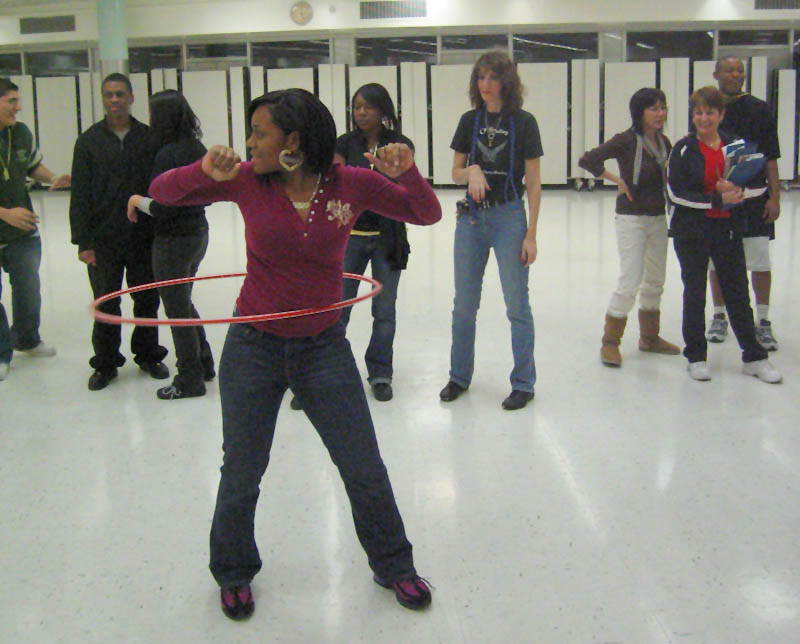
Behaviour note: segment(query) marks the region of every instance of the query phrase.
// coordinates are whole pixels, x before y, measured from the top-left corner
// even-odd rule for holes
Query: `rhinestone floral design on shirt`
[[[349,203],[343,203],[339,200],[331,200],[327,202],[326,212],[330,213],[327,218],[330,221],[336,221],[339,228],[346,226],[353,217],[354,216]]]

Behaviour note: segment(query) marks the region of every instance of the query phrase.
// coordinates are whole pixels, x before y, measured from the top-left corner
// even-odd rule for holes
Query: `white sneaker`
[[[687,368],[691,378],[698,381],[707,381],[711,380],[711,376],[708,364],[706,361],[699,361],[697,362],[689,363]]]
[[[30,349],[22,350],[16,350],[32,357],[53,357],[57,354],[56,348],[46,344],[42,342]]]
[[[781,383],[783,378],[781,373],[777,371],[767,359],[744,363],[742,369],[744,374],[754,376],[763,381],[772,384]]]
[[[10,366],[9,363],[1,362],[0,363],[0,381],[2,381],[6,379],[8,375]]]

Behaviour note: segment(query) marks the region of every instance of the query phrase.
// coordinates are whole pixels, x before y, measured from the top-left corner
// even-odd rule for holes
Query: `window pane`
[[[267,68],[299,68],[314,67],[320,64],[330,64],[330,48],[328,40],[316,40],[312,41],[289,41],[252,43],[252,64],[263,66]]]
[[[508,37],[505,33],[496,35],[460,36],[442,36],[442,50],[440,54],[440,64],[473,64],[481,54],[491,50],[499,50],[508,53]]]
[[[0,55],[0,75],[4,76],[17,75],[22,75],[21,55],[18,53],[5,53]]]
[[[139,73],[148,72],[154,69],[180,69],[182,64],[181,57],[181,49],[179,45],[173,46],[145,47],[129,48],[129,68],[131,73]]]
[[[515,34],[513,38],[514,58],[516,62],[567,62],[573,59],[594,59],[598,57],[597,33],[551,34]]]
[[[217,44],[190,44],[187,48],[187,58],[239,58],[247,56],[247,47],[245,43],[219,43]]]
[[[89,72],[88,52],[84,50],[76,51],[25,52],[27,73],[34,76],[53,76],[74,75],[80,72]]]
[[[442,46],[443,50],[490,50],[494,49],[507,50],[508,46],[508,38],[506,34],[496,34],[492,35],[484,35],[442,36]]]
[[[698,31],[694,32],[682,32],[678,35],[674,32],[627,32],[627,61],[632,62],[656,61],[662,58],[689,58],[693,60],[709,60],[713,58],[713,32]]]
[[[789,37],[788,31],[784,30],[739,30],[735,31],[720,31],[719,42],[720,46],[726,46],[733,45],[737,46],[746,45],[787,45]]]
[[[397,65],[403,62],[426,62],[435,65],[437,57],[437,46],[435,37],[408,37],[406,38],[359,38],[356,42],[356,60],[358,66],[391,65]]]

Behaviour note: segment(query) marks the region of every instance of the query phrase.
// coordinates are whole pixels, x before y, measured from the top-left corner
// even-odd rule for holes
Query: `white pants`
[[[620,261],[620,274],[617,287],[610,300],[607,313],[613,317],[620,318],[626,317],[633,307],[638,291],[640,308],[644,310],[659,310],[665,279],[668,234],[666,215],[655,216],[623,215],[616,214],[615,219],[617,242]]]

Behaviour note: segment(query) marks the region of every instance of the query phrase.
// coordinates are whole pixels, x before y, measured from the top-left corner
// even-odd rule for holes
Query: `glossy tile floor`
[[[476,375],[469,393],[450,405],[438,401],[438,390],[447,382],[452,294],[452,244],[456,191],[440,191],[446,218],[432,229],[411,229],[412,256],[400,287],[394,400],[371,403],[379,439],[420,572],[435,585],[433,608],[420,614],[401,608],[391,593],[375,585],[356,538],[343,489],[322,445],[302,412],[292,412],[285,397],[257,517],[257,534],[265,566],[253,584],[258,608],[250,622],[233,624],[218,609],[218,592],[207,569],[208,533],[221,460],[221,426],[216,382],[205,398],[166,402],[155,399],[157,385],[129,361],[113,384],[101,392],[89,392],[90,286],[68,236],[67,195],[35,193],[35,206],[43,221],[43,337],[59,349],[51,360],[16,355],[7,381],[0,383],[0,501],[0,641],[12,643],[94,642],[477,643],[793,643],[800,642],[800,433],[797,421],[800,341],[791,331],[800,327],[800,269],[793,249],[800,247],[800,193],[784,193],[778,240],[774,242],[773,324],[781,349],[771,357],[786,381],[774,387],[742,375],[734,340],[710,348],[711,383],[690,381],[683,358],[640,354],[634,322],[623,341],[624,366],[617,371],[601,366],[598,355],[604,310],[618,272],[613,226],[613,192],[545,191],[540,224],[540,253],[530,279],[536,329],[536,401],[523,411],[504,412],[499,403],[509,393],[510,339],[494,260],[490,258],[479,319]],[[209,274],[242,269],[242,225],[230,204],[211,207],[211,247],[200,273]],[[197,285],[194,300],[204,317],[224,316],[233,308],[237,279]],[[670,250],[662,335],[679,342],[681,290],[677,260]],[[355,310],[349,334],[361,365],[371,323],[368,303]],[[217,357],[226,327],[207,328]]]

